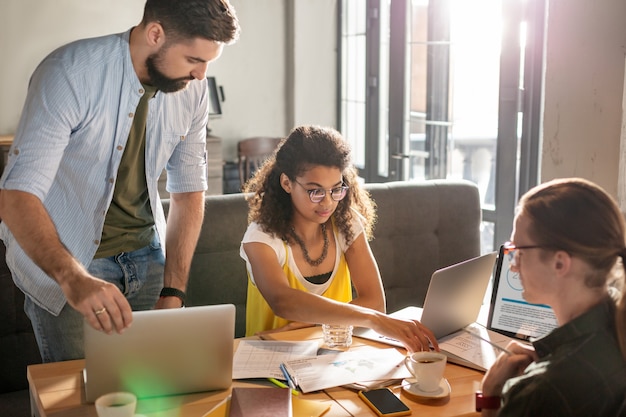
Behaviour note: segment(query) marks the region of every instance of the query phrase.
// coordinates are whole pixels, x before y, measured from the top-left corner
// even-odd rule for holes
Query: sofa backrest
[[[475,184],[467,181],[430,180],[421,182],[395,182],[365,185],[377,205],[378,220],[374,232],[374,239],[369,243],[379,267],[385,290],[387,302],[387,311],[392,312],[407,306],[422,306],[432,274],[435,270],[480,255],[480,238],[481,210],[478,190]]]
[[[478,190],[474,184],[467,181],[437,180],[418,182],[396,182],[366,185],[378,207],[378,219],[371,247],[380,269],[387,298],[387,310],[391,312],[409,305],[422,305],[432,273],[437,269],[480,255],[480,231],[481,213]],[[192,263],[188,288],[188,305],[198,305],[232,303],[237,307],[236,336],[243,336],[245,332],[245,313],[247,278],[245,264],[239,255],[240,242],[247,227],[247,204],[243,194],[213,195],[205,197],[205,217],[200,237]],[[167,213],[169,201],[164,199],[164,207]]]
[[[205,215],[200,236],[195,251],[191,266],[187,292],[187,306],[232,303],[236,308],[236,337],[245,336],[245,316],[247,285],[247,275],[245,263],[239,255],[240,244],[247,227],[247,218],[248,206],[243,194],[212,195],[205,197]],[[163,201],[165,211],[169,208],[169,200]]]

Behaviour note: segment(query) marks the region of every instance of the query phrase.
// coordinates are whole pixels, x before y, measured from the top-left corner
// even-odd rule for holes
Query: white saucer
[[[407,394],[422,398],[431,399],[437,399],[444,398],[450,395],[451,388],[446,378],[442,378],[438,389],[434,391],[430,392],[422,391],[418,386],[415,378],[407,378],[402,381],[402,388]]]

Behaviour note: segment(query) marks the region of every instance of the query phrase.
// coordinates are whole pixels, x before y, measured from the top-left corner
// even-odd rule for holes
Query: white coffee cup
[[[425,392],[435,392],[439,387],[445,370],[446,358],[445,354],[431,351],[425,352],[415,352],[405,358],[405,364],[407,368],[416,379],[418,388]]]
[[[137,399],[135,395],[129,392],[115,392],[103,395],[96,399],[95,404],[98,417],[133,417],[135,414]]]
[[[332,348],[337,347],[341,348],[345,348],[349,347],[352,343],[352,337],[353,325],[335,325],[323,324],[322,327],[324,338],[324,343],[326,347]]]

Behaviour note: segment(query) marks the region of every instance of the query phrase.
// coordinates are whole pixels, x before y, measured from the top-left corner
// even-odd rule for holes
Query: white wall
[[[624,92],[626,41],[626,2],[606,0],[549,0],[545,82],[545,98],[541,181],[559,177],[578,176],[589,179],[603,186],[608,192],[617,197],[620,157],[620,137],[624,115],[622,103]]]
[[[242,29],[240,41],[226,48],[221,58],[209,67],[208,74],[214,75],[225,91],[226,100],[223,104],[223,117],[209,121],[212,133],[224,139],[224,158],[233,161],[236,157],[236,142],[240,139],[252,136],[285,136],[295,126],[302,124],[316,124],[336,126],[336,79],[337,57],[336,36],[337,0],[230,0],[237,12]]]
[[[236,158],[235,145],[239,139],[255,135],[284,136],[297,123],[311,123],[336,126],[336,42],[335,37],[337,0],[231,0],[238,14],[242,30],[240,40],[236,43],[226,47],[221,58],[209,67],[208,71],[224,89],[226,100],[222,105],[224,116],[210,121],[211,133],[222,138],[224,159],[231,160]],[[138,23],[141,19],[145,0],[0,0],[0,53],[3,63],[0,67],[0,134],[12,134],[16,129],[30,75],[41,59],[56,47],[76,39],[123,31]]]
[[[124,31],[140,21],[142,16],[144,0],[0,0],[0,54],[2,61],[0,68],[0,134],[14,134],[25,98],[28,81],[34,69],[43,58],[55,48],[76,39]]]
[[[291,96],[288,102],[293,104],[289,122],[293,126],[304,124],[323,124],[338,127],[336,103],[337,97],[337,63],[338,58],[337,33],[337,0],[297,0],[292,2],[293,13],[288,20],[294,29],[291,37],[293,41],[292,48],[289,52],[294,67],[292,84],[290,89]]]
[[[222,104],[223,116],[209,121],[213,134],[222,138],[224,147],[223,152],[225,159],[233,161],[236,157],[236,141],[242,138],[253,136],[284,136],[288,130],[286,119],[286,29],[284,0],[231,0],[235,8],[241,25],[241,34],[238,42],[226,47],[221,57],[210,66],[207,73],[216,77],[218,84],[223,86],[226,100]]]

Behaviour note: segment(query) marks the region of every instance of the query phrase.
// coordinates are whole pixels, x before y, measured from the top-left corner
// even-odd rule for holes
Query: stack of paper
[[[404,355],[394,348],[383,349],[367,346],[352,348],[347,351],[326,351],[326,354],[318,355],[318,341],[296,342],[249,340],[242,340],[234,354],[233,379],[256,378],[268,378],[285,379],[279,364],[284,363],[295,384],[305,393],[338,386],[355,384],[361,388],[385,385],[391,381],[412,377],[404,365]]]
[[[388,382],[411,377],[410,373],[404,365],[404,355],[394,348],[382,349],[366,346],[356,349],[312,357],[292,360],[285,362],[287,368],[301,389],[304,393],[350,384],[356,384],[365,388],[384,385]]]
[[[233,362],[233,379],[258,378],[269,378],[284,379],[283,374],[280,369],[280,364],[290,360],[313,357],[317,356],[318,345],[317,341],[294,342],[278,341],[250,340],[241,340],[234,355]]]

